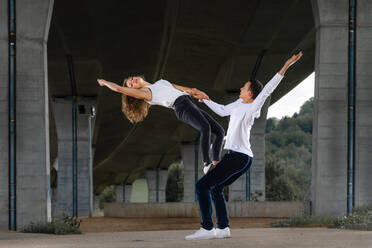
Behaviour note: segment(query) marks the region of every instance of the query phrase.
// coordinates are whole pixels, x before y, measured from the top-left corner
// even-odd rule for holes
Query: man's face
[[[249,80],[248,82],[244,84],[244,86],[240,88],[240,96],[238,97],[246,99],[250,99],[252,96],[253,95],[251,90],[250,89],[251,83]]]

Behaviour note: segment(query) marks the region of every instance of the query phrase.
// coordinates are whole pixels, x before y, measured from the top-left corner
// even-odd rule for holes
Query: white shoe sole
[[[185,237],[185,240],[203,240],[214,239],[217,237],[213,236],[205,236],[201,237],[189,237],[191,238]]]
[[[228,235],[224,236],[216,236],[217,239],[230,238],[231,238],[231,235]]]
[[[204,174],[206,174],[211,171],[217,166],[213,164],[211,164],[207,166],[204,166],[203,170]]]

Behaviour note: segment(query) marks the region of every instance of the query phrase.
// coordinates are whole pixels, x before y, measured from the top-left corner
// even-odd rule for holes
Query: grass
[[[332,227],[333,223],[337,218],[336,217],[322,216],[303,216],[299,217],[294,217],[286,219],[282,221],[274,222],[270,224],[273,227]]]
[[[372,205],[364,205],[366,206],[355,207],[352,214],[340,217],[322,216],[306,216],[289,218],[282,221],[275,222],[271,223],[271,227],[324,227],[344,229],[364,230],[368,230],[372,231]]]
[[[81,234],[80,227],[80,221],[75,218],[65,216],[61,219],[56,219],[51,222],[38,222],[34,223],[32,222],[28,225],[24,227],[21,231],[27,233],[36,233],[55,234],[59,235],[72,234]]]

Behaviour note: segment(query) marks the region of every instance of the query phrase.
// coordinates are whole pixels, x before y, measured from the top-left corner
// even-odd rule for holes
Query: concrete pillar
[[[132,185],[130,184],[127,184],[123,185],[115,185],[114,191],[115,189],[116,202],[122,202],[129,203],[130,201],[131,193],[132,189]],[[155,194],[155,198],[156,200],[156,196]],[[124,189],[124,193],[123,191]]]
[[[16,215],[18,228],[33,222],[51,220],[50,189],[49,132],[49,120],[47,58],[47,42],[53,6],[53,0],[36,0],[34,1],[18,1],[16,5],[16,34],[17,38],[16,43],[16,138],[17,196],[16,200],[17,204]],[[8,66],[8,1],[0,0],[0,55],[0,102],[0,223],[0,229],[8,229],[8,171],[9,159],[8,154],[9,150],[8,141],[9,134],[8,129],[8,87],[9,83]]]
[[[348,0],[333,1],[329,0],[312,0],[316,29],[315,88],[313,130],[312,191],[313,213],[317,215],[340,215],[346,213],[347,193],[347,151],[348,71],[348,19],[349,13]],[[371,14],[372,2],[368,0],[359,0],[357,4],[356,51],[356,121],[355,178],[355,204],[361,204],[372,203],[372,198],[370,191],[372,184],[370,177],[372,170],[370,163],[372,159],[372,129],[372,101],[370,97],[372,93],[372,87],[370,83],[372,79],[372,73],[370,69],[372,62],[372,47],[370,47],[372,18]]]
[[[57,214],[65,213],[72,216],[73,208],[73,200],[72,196],[73,188],[72,167],[73,163],[72,152],[73,143],[72,136],[72,103],[71,99],[59,98],[53,98],[53,110],[56,124],[58,140],[58,174],[57,197]],[[78,98],[77,103],[78,107],[77,114],[77,159],[78,177],[77,181],[78,193],[78,216],[87,216],[91,215],[93,203],[92,190],[93,185],[91,173],[92,173],[92,162],[91,139],[90,135],[94,132],[89,132],[89,127],[93,128],[94,125],[89,125],[91,107],[95,105],[95,100],[88,98]]]
[[[357,85],[356,110],[356,158],[355,187],[355,205],[361,205],[372,204],[372,193],[371,195],[372,182],[371,178],[372,172],[372,168],[371,164],[372,158],[372,91],[372,73],[371,69],[372,61],[372,48],[371,44],[372,36],[372,11],[372,2],[369,0],[358,0],[357,3],[357,47],[356,51],[357,55],[356,60]]]
[[[99,215],[101,210],[100,209],[99,202],[100,204],[100,199],[99,195],[93,195],[93,211],[92,216],[97,216]]]
[[[124,194],[125,198],[124,201],[125,203],[129,203],[131,202],[130,198],[131,200],[132,186],[131,184],[125,184],[124,186],[125,196]]]
[[[114,185],[115,199],[116,202],[123,202],[123,192],[124,188],[123,185]]]
[[[268,98],[262,108],[260,114],[260,118],[256,119],[253,126],[251,130],[250,142],[253,155],[253,161],[252,165],[250,169],[250,199],[257,201],[265,201],[265,136],[266,120],[269,104],[270,106],[270,98]],[[234,182],[234,183],[229,186],[229,201],[246,201],[246,182],[247,176],[243,175]]]
[[[199,147],[199,144],[181,144],[181,153],[184,169],[184,187],[183,202],[195,202],[195,183],[196,185],[195,176],[195,158],[197,161],[197,175],[196,175],[198,179],[204,175],[202,171],[203,167],[202,168],[203,163]]]
[[[146,172],[146,176],[148,187],[148,202],[152,203],[155,202],[165,202],[166,200],[165,192],[168,175],[168,171],[166,170],[147,170]],[[158,200],[157,198],[158,195]]]

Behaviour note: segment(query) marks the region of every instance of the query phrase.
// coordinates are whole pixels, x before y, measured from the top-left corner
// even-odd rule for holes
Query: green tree
[[[272,200],[276,201],[283,200],[310,200],[311,172],[312,129],[313,97],[302,105],[300,111],[291,117],[286,116],[280,120],[270,118],[267,122],[265,142],[266,146],[265,153],[266,160],[265,164],[266,182],[266,196],[267,200]]]

